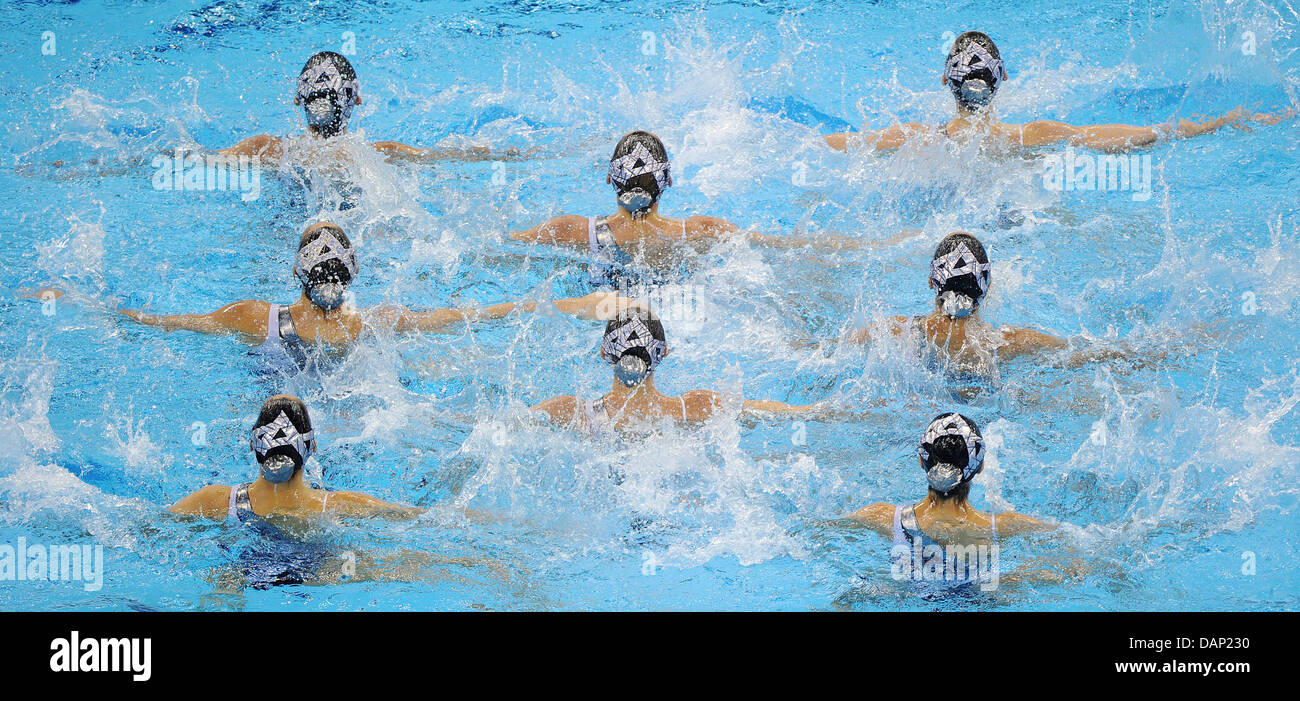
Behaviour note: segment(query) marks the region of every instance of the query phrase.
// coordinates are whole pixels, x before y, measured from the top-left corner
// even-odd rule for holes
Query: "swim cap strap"
[[[320,236],[299,250],[295,259],[294,274],[306,285],[308,273],[316,266],[326,261],[336,259],[341,261],[353,279],[357,276],[358,266],[355,253],[351,248],[346,246],[326,228],[321,232]]]
[[[669,186],[670,166],[669,161],[659,161],[643,143],[636,143],[630,152],[620,157],[611,160],[608,173],[612,182],[621,188],[632,178],[647,173],[653,173],[656,182],[661,193]]]
[[[648,370],[652,371],[662,359],[666,350],[666,344],[654,337],[646,323],[638,317],[633,316],[628,322],[609,332],[602,338],[601,355],[612,365],[617,364],[620,358],[629,350],[636,348],[644,348],[650,359]]]
[[[945,69],[945,78],[957,85],[961,84],[969,74],[981,69],[988,69],[992,75],[993,83],[990,88],[995,89],[1000,82],[1006,77],[1005,67],[1001,59],[993,56],[988,50],[977,42],[973,41],[948,58]]]
[[[254,428],[251,433],[250,446],[260,458],[273,448],[288,445],[294,447],[304,464],[314,452],[315,444],[314,430],[300,434],[283,410],[274,421]]]
[[[966,275],[973,275],[981,293],[974,301],[979,302],[986,295],[990,279],[991,263],[981,263],[964,243],[960,243],[953,250],[932,260],[930,272],[930,279],[942,293],[950,280]]]
[[[926,446],[933,446],[935,441],[944,436],[960,436],[964,441],[968,458],[966,466],[962,470],[961,483],[969,482],[982,468],[985,446],[982,438],[973,431],[970,424],[961,415],[953,414],[933,421],[927,429],[917,450],[919,456],[924,463],[929,463],[931,455]]]

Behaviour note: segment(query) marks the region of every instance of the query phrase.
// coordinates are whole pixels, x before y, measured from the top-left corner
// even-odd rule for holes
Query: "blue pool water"
[[[241,2],[9,3],[0,13],[3,68],[0,199],[0,542],[100,544],[107,562],[101,590],[61,581],[0,581],[0,609],[912,609],[1296,609],[1300,594],[1294,569],[1300,473],[1300,304],[1300,122],[1154,146],[1151,197],[1045,189],[1042,153],[1009,157],[951,144],[910,147],[892,156],[830,152],[819,134],[901,120],[941,123],[952,111],[938,78],[949,34],[979,28],[997,40],[1011,75],[996,102],[1002,119],[1154,124],[1169,117],[1300,106],[1300,18],[1287,2],[1013,3],[880,2],[644,3],[569,2]],[[269,389],[237,340],[138,327],[111,313],[116,304],[167,313],[205,312],[242,298],[293,302],[292,251],[305,224],[327,217],[360,244],[356,302],[432,308],[585,293],[576,256],[520,246],[505,235],[561,213],[606,214],[615,207],[603,171],[615,140],[632,128],[652,129],[669,145],[676,182],[662,204],[666,216],[708,213],[776,235],[818,230],[895,243],[852,252],[771,251],[728,242],[703,255],[691,277],[664,290],[695,300],[688,313],[664,314],[672,353],[656,375],[665,393],[708,387],[798,403],[830,399],[851,415],[837,422],[715,420],[702,429],[622,442],[593,440],[531,422],[526,407],[556,394],[603,392],[611,372],[595,355],[599,327],[556,315],[523,315],[449,335],[368,338],[333,368],[283,385],[311,405],[322,446],[314,472],[324,484],[432,509],[413,523],[323,523],[302,538],[330,558],[384,562],[389,581],[241,589],[226,582],[261,544],[247,531],[168,518],[164,507],[201,486],[254,478],[246,432]],[[1004,587],[978,596],[923,598],[890,580],[887,541],[834,519],[877,500],[904,503],[924,495],[914,447],[928,419],[959,409],[983,425],[991,454],[971,496],[978,508],[1020,511],[1063,522],[1059,536],[1005,543],[1003,567],[1073,558],[1088,563],[1081,581]],[[894,315],[927,312],[926,266],[936,241],[957,228],[979,234],[995,261],[986,319],[1069,335],[1077,346],[1130,348],[1129,358],[1064,369],[1031,358],[1003,364],[975,397],[958,395],[944,372],[914,363],[899,345],[811,350],[801,344]],[[254,133],[300,134],[292,81],[311,52],[349,49],[363,91],[340,167],[263,173],[261,195],[154,190],[153,155],[228,145]],[[524,161],[388,165],[360,144],[381,139],[431,146],[516,147],[532,154]],[[17,298],[18,291],[50,284],[70,292],[53,305]]]

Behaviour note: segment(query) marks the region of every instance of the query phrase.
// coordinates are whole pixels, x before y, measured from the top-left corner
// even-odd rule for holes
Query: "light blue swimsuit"
[[[909,559],[915,562],[921,560],[915,551],[916,547],[921,547],[923,557],[925,548],[932,545],[942,547],[942,545],[925,534],[918,525],[915,514],[915,505],[896,505],[893,518],[893,546],[904,546],[910,549]],[[975,575],[967,570],[964,578],[940,582],[916,582],[922,585],[936,586],[946,589],[976,584]],[[992,545],[997,546],[996,514],[990,514],[990,523],[992,534]],[[917,536],[921,539],[919,544],[914,541]]]
[[[306,369],[309,359],[305,345],[296,332],[289,308],[274,304],[268,304],[267,335],[265,341],[249,352],[261,358],[264,372],[292,375]]]

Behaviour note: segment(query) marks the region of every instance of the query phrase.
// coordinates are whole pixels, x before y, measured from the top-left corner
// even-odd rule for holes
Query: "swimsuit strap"
[[[245,514],[252,516],[256,515],[251,506],[251,501],[248,490],[250,483],[243,483],[232,488],[229,507],[228,508],[228,517],[232,516],[237,520],[241,522],[245,521]]]
[[[596,435],[602,435],[612,428],[613,423],[604,402],[606,398],[602,398],[584,401],[584,412],[587,418],[589,427],[592,433]]]
[[[322,501],[321,513],[326,513],[326,508],[330,494],[329,492],[326,492]]]
[[[991,514],[990,517],[991,523],[992,539],[996,544],[997,538],[996,514]]]
[[[280,337],[285,340],[290,340],[297,339],[297,335],[290,308],[288,307],[281,307],[277,316],[277,331]]]
[[[687,422],[687,409],[685,400],[683,396],[678,398],[682,406],[682,417],[683,423]]]
[[[268,306],[268,314],[266,336],[266,341],[271,342],[273,338],[278,340],[280,337],[279,329],[280,325],[279,320],[280,305],[271,302]]]
[[[685,241],[687,237],[687,224],[689,217],[683,218],[682,223],[682,240]]]
[[[608,259],[612,263],[621,250],[608,223],[609,216],[600,216],[588,219],[588,235],[590,252],[596,259]]]
[[[309,353],[304,343],[298,334],[292,317],[291,310],[287,305],[279,309],[277,324],[277,332],[281,346],[293,362],[299,368],[305,368],[309,362]]]
[[[238,490],[241,485],[230,486],[227,514],[227,519],[237,519],[237,510],[236,503]]]
[[[302,341],[297,332],[290,308],[286,306],[280,308],[278,316],[277,331],[280,338],[286,347],[291,348],[296,360],[301,363],[307,357],[302,348]]]
[[[606,264],[618,263],[621,251],[609,225],[607,215],[588,219],[589,250],[592,257],[595,261]]]
[[[908,543],[907,536],[902,527],[901,522],[901,517],[904,506],[900,505],[896,505],[894,511],[892,525],[893,541],[896,546],[900,544],[907,545]]]
[[[924,535],[920,528],[915,516],[915,503],[902,508],[900,515],[900,523],[905,533],[915,533],[924,537]]]

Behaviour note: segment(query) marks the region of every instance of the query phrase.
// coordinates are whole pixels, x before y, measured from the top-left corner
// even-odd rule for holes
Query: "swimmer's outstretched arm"
[[[588,218],[576,215],[561,215],[527,230],[517,231],[510,234],[511,239],[527,243],[565,246],[573,248],[585,249],[589,246],[588,237]]]
[[[504,303],[482,308],[468,309],[442,308],[420,312],[413,311],[403,306],[384,306],[371,309],[365,314],[369,319],[382,321],[390,325],[398,332],[411,332],[436,333],[445,331],[458,322],[472,322],[499,319],[509,314],[516,307],[515,303]]]
[[[116,310],[121,314],[141,324],[161,328],[167,331],[184,330],[210,334],[237,333],[253,339],[260,339],[266,335],[265,320],[269,303],[258,300],[245,300],[230,304],[214,312],[207,314],[163,316],[150,314],[135,310],[123,309]]]
[[[1030,562],[1020,565],[1010,572],[999,575],[999,585],[1042,584],[1061,584],[1082,579],[1094,569],[1093,565],[1077,558],[1033,558]]]
[[[834,405],[827,400],[808,405],[793,405],[771,400],[744,400],[741,407],[740,418],[753,420],[773,418],[777,416],[786,417],[793,417],[822,422],[839,422],[873,420],[879,421],[881,414],[868,409],[851,411]]]
[[[170,513],[179,515],[192,516],[217,520],[225,519],[228,507],[230,486],[210,485],[199,490],[179,500],[167,509]]]
[[[1108,152],[1123,152],[1145,147],[1167,138],[1190,138],[1214,132],[1226,126],[1248,130],[1251,122],[1268,125],[1277,123],[1294,115],[1290,109],[1277,114],[1249,114],[1240,107],[1216,119],[1198,122],[1185,119],[1150,127],[1115,124],[1104,125],[1074,126],[1062,122],[1046,120],[1033,122],[1017,127],[1020,145],[1028,147],[1042,146],[1063,143]]]
[[[1093,363],[1106,363],[1112,361],[1124,361],[1134,366],[1159,367],[1159,363],[1167,361],[1175,350],[1150,347],[1139,347],[1129,342],[1120,341],[1118,342],[1107,342],[1107,345],[1086,342],[1063,358],[1059,366],[1070,369]]]
[[[1010,328],[1002,330],[1002,339],[997,348],[997,354],[1000,359],[1007,360],[1023,355],[1066,348],[1070,344],[1067,340],[1031,329],[1025,328]]]
[[[330,513],[356,517],[375,517],[393,520],[401,520],[414,518],[425,512],[423,509],[386,502],[366,494],[348,491],[335,491],[329,493],[329,500],[326,507]]]
[[[500,319],[517,309],[521,311],[534,311],[538,305],[533,302],[508,302],[482,308],[470,309],[442,308],[424,312],[416,312],[400,306],[381,307],[370,310],[368,316],[392,324],[396,331],[441,332],[459,322],[473,322]],[[587,320],[611,320],[633,308],[647,308],[640,301],[619,296],[613,292],[594,292],[583,297],[557,300],[553,303],[559,311]]]
[[[752,243],[769,248],[784,250],[803,249],[836,250],[860,250],[876,246],[877,242],[864,239],[853,238],[830,234],[813,237],[791,236],[777,236],[752,232],[742,232]]]
[[[268,308],[267,302],[256,300],[244,300],[226,306],[210,314],[165,316],[150,314],[136,310],[118,308],[117,312],[141,324],[162,328],[167,331],[186,330],[204,333],[239,333],[255,338],[265,336],[265,329],[260,320],[264,319]],[[18,294],[19,298],[31,298],[49,301],[66,297],[65,293],[55,288],[42,288],[34,291],[20,290]]]
[[[854,149],[869,147],[878,152],[890,151],[901,147],[906,141],[915,136],[929,134],[929,129],[926,125],[918,123],[900,123],[883,129],[861,132],[834,133],[823,136],[826,142],[833,150],[847,151],[851,145]]]
[[[1008,511],[996,514],[996,523],[999,534],[1011,536],[1029,533],[1051,531],[1058,528],[1058,524],[1048,522],[1027,515],[1012,511]]]
[[[840,339],[840,342],[860,345],[864,345],[873,341],[870,327],[863,327],[847,334]],[[892,335],[897,336],[902,333],[908,318],[904,316],[896,316],[889,319],[887,329]]]
[[[709,216],[696,216],[688,218],[688,222],[696,225],[687,237],[688,242],[710,242],[714,240],[735,236],[743,237],[755,245],[777,249],[783,249],[858,250],[881,245],[881,242],[842,236],[828,233],[814,236],[802,236],[792,235],[776,236],[742,229],[722,218]]]
[[[824,409],[823,404],[801,405],[792,405],[773,400],[743,400],[741,410],[742,416],[763,417],[776,415],[789,416],[813,416]]]
[[[568,395],[550,398],[530,408],[531,412],[543,414],[549,421],[559,426],[568,426],[574,424],[578,415],[578,405],[576,397]]]
[[[262,134],[244,139],[235,145],[227,148],[217,150],[219,154],[227,156],[255,156],[265,158],[269,160],[278,160],[282,154],[282,144],[280,138],[267,134]]]
[[[649,307],[638,299],[623,297],[612,291],[601,291],[591,293],[582,297],[556,300],[552,302],[559,311],[585,320],[600,321],[610,321],[626,314],[633,309],[649,311]],[[530,311],[535,307],[530,302],[520,306],[523,311]]]
[[[385,155],[390,161],[401,162],[428,163],[445,160],[474,161],[515,161],[524,160],[528,155],[516,147],[512,147],[495,152],[486,147],[478,146],[463,148],[450,148],[438,149],[414,147],[397,141],[380,141],[370,145],[377,151]]]
[[[844,518],[866,526],[880,533],[888,535],[892,534],[892,522],[895,505],[887,503],[874,503],[845,516]]]

